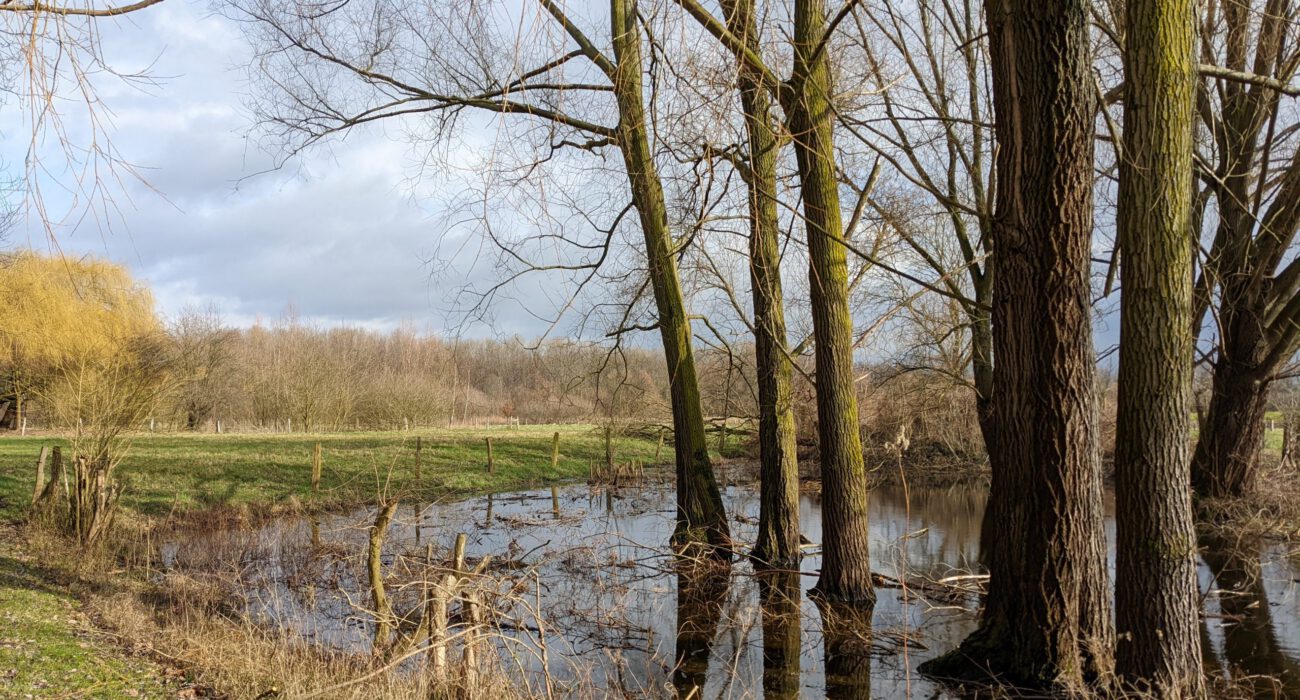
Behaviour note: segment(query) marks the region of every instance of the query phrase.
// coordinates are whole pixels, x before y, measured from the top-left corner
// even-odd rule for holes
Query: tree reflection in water
[[[872,608],[835,604],[818,599],[818,608],[821,615],[824,647],[825,679],[826,696],[830,700],[868,700],[871,696]]]
[[[1300,666],[1284,652],[1276,636],[1262,570],[1260,546],[1257,541],[1244,541],[1203,535],[1201,539],[1202,557],[1214,578],[1213,588],[1218,590],[1217,598],[1222,615],[1223,653],[1229,674],[1249,686],[1257,698],[1300,698]]]
[[[702,696],[708,676],[710,655],[730,586],[730,572],[728,568],[682,560],[677,565],[677,613],[675,663],[673,674],[673,683],[679,698],[698,698]]]
[[[762,573],[757,576],[759,586],[762,622],[762,658],[763,662],[762,685],[765,700],[791,700],[800,696],[801,627],[802,621],[801,609],[802,597],[801,574],[797,571],[780,570]]]

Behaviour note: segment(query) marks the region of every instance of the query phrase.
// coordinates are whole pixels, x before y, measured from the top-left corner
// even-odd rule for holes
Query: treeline
[[[246,429],[280,431],[329,431],[440,426],[459,423],[558,422],[662,420],[667,413],[666,390],[658,352],[629,348],[616,355],[591,344],[560,340],[529,347],[521,340],[450,340],[406,329],[383,332],[354,328],[321,328],[290,318],[242,329],[225,327],[212,313],[189,313],[167,328],[177,350],[178,387],[173,400],[160,408],[157,417],[186,430]]]

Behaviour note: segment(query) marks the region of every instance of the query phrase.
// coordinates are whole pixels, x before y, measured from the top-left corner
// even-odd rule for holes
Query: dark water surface
[[[810,546],[800,575],[755,578],[747,564],[738,565],[729,579],[679,576],[664,546],[673,527],[673,493],[658,487],[610,489],[574,486],[560,489],[556,517],[550,490],[500,494],[453,503],[401,507],[387,537],[385,558],[398,611],[415,607],[426,547],[442,561],[457,533],[468,534],[468,559],[522,560],[526,568],[491,568],[500,614],[495,644],[505,669],[537,688],[545,664],[561,693],[666,697],[699,685],[701,698],[894,697],[946,697],[944,691],[915,674],[917,664],[957,645],[976,626],[976,596],[937,581],[968,587],[976,566],[985,492],[979,485],[929,489],[878,487],[871,495],[871,570],[893,579],[904,578],[916,584],[907,590],[881,586],[870,620],[831,613],[829,622],[803,592],[815,585],[819,550]],[[373,634],[363,557],[373,509],[348,514],[283,520],[257,530],[208,533],[172,543],[165,552],[168,565],[192,575],[218,575],[243,598],[249,617],[333,649],[368,652]],[[1259,695],[1300,698],[1300,604],[1295,597],[1300,561],[1278,546],[1206,541],[1199,573],[1207,612],[1204,630],[1207,663],[1238,677],[1259,675]],[[757,492],[734,485],[724,491],[734,538],[752,544],[758,508]],[[818,496],[801,497],[802,531],[812,543],[821,543]]]

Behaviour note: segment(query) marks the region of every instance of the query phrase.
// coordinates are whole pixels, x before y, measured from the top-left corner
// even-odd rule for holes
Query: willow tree
[[[758,393],[760,465],[760,509],[757,542],[750,558],[760,567],[798,569],[800,558],[797,439],[792,394],[792,365],[788,348],[781,275],[780,222],[778,214],[777,165],[779,146],[771,96],[754,69],[741,60],[737,62],[737,80],[747,136],[747,156],[742,170],[746,184],[749,225],[749,256]],[[747,50],[757,56],[762,50],[754,0],[723,0],[728,31],[742,39]]]
[[[863,459],[853,363],[853,322],[849,307],[849,285],[845,225],[841,208],[834,134],[835,121],[834,88],[828,57],[834,27],[828,21],[825,3],[820,0],[795,0],[791,38],[792,66],[788,80],[780,80],[761,55],[695,0],[678,0],[680,4],[746,66],[779,101],[796,157],[803,219],[808,248],[811,315],[813,319],[819,449],[822,477],[823,560],[815,592],[828,602],[874,605],[875,596],[870,577],[868,517],[869,494]]]
[[[60,430],[67,436],[71,471],[62,523],[83,545],[101,539],[113,522],[119,488],[114,477],[137,429],[172,387],[169,351],[148,290],[134,281],[124,268],[101,260],[46,257],[25,250],[0,261],[0,366],[22,368],[32,398],[39,403],[46,426]]]
[[[575,258],[542,264],[485,225],[488,239],[525,272],[564,270],[581,278],[562,308],[573,306],[581,289],[619,254],[612,251],[614,231],[630,209],[637,214],[654,310],[653,327],[659,331],[667,363],[675,437],[678,512],[674,543],[685,549],[706,548],[713,556],[730,557],[731,540],[707,449],[691,329],[676,261],[681,249],[669,224],[662,180],[652,144],[653,132],[644,89],[646,70],[635,0],[609,0],[609,50],[600,46],[555,0],[538,0],[544,29],[559,34],[555,43],[520,30],[513,41],[497,41],[491,21],[497,11],[511,13],[508,7],[449,6],[437,2],[394,4],[380,0],[342,5],[327,13],[308,0],[256,0],[236,6],[241,18],[250,22],[261,49],[256,64],[269,90],[262,103],[264,125],[286,139],[288,154],[333,135],[380,120],[433,119],[431,142],[447,136],[465,110],[512,117],[511,133],[528,134],[530,126],[545,125],[543,153],[519,171],[534,174],[560,153],[594,154],[602,159],[607,149],[618,149],[631,202],[593,242],[576,240],[569,230],[538,237],[549,250],[565,247]],[[641,329],[635,325],[614,330],[614,334]],[[614,125],[601,121],[613,113]],[[592,212],[580,213],[590,223]]]
[[[1200,432],[1191,463],[1196,493],[1205,496],[1243,496],[1255,487],[1270,386],[1285,371],[1300,345],[1300,260],[1291,252],[1300,228],[1300,151],[1292,100],[1300,92],[1289,86],[1300,66],[1296,3],[1286,0],[1236,0],[1199,6],[1201,81],[1197,95],[1198,126],[1204,137],[1198,144],[1197,164],[1205,195],[1199,207],[1215,216],[1208,223],[1201,270],[1194,289],[1193,333],[1210,333],[1213,376],[1208,404],[1200,408]]]
[[[1102,509],[1102,483],[1097,444],[1089,273],[1092,226],[1093,127],[1096,104],[1089,35],[1089,1],[987,0],[985,6],[991,59],[997,153],[991,268],[993,279],[993,443],[990,458],[993,479],[986,516],[998,524],[998,536],[982,544],[991,579],[978,629],[955,651],[921,666],[924,672],[938,676],[997,680],[1027,686],[1074,691],[1111,674],[1114,637],[1110,616]]]
[[[1120,156],[1118,226],[1123,257],[1115,460],[1117,553],[1115,602],[1117,623],[1116,669],[1125,684],[1160,697],[1195,697],[1203,695],[1199,622],[1200,604],[1196,570],[1196,533],[1192,515],[1189,450],[1192,355],[1191,315],[1192,251],[1190,232],[1193,208],[1192,157],[1194,92],[1196,83],[1194,3],[1190,0],[1128,0],[1126,7],[1124,67],[1124,131]]]

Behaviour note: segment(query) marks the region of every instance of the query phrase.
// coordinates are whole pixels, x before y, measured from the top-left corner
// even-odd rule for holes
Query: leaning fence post
[[[42,446],[39,454],[36,472],[36,479],[32,497],[32,505],[36,504],[45,488],[46,480],[46,464],[49,452],[49,446]]]
[[[654,462],[657,466],[660,462],[661,451],[664,443],[664,429],[661,427],[659,431],[658,441],[654,456]]]
[[[313,453],[311,485],[312,483],[312,493],[317,494],[319,490],[322,468],[322,450],[321,445],[318,441],[314,446]]]
[[[487,437],[485,438],[487,453],[487,469],[489,473],[494,473],[495,469],[492,437]]]

